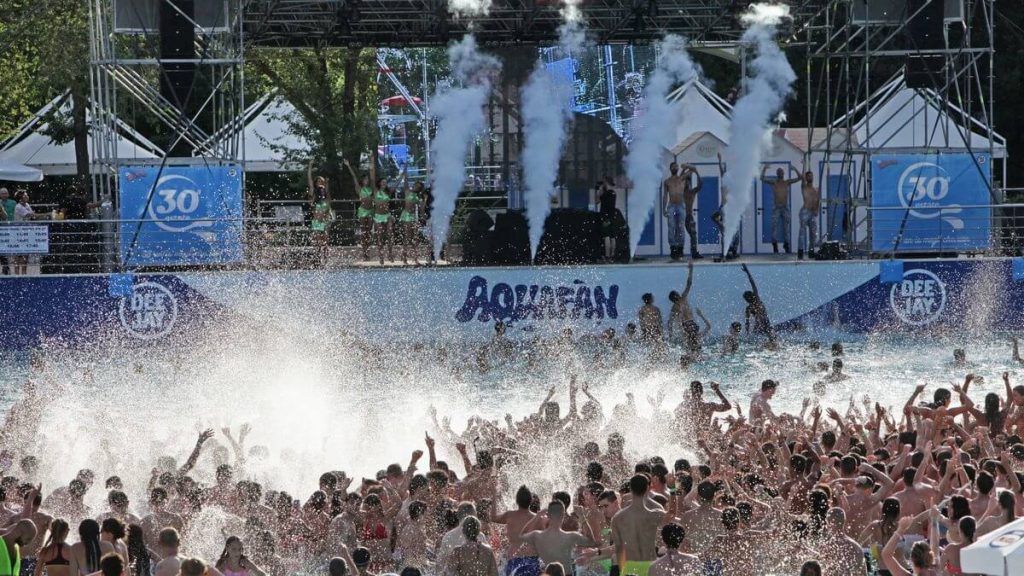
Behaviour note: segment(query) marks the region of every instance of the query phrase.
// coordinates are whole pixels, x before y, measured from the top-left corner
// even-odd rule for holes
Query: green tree
[[[68,90],[72,99],[72,112],[68,118],[55,113],[47,120],[51,126],[50,136],[59,144],[74,140],[76,155],[76,167],[81,186],[87,185],[89,165],[86,114],[89,91],[89,43],[88,0],[6,0],[0,19],[0,59],[3,63],[3,103],[6,114],[0,114],[3,132],[7,133],[26,119],[47,100]]]
[[[374,77],[377,66],[373,51],[359,48],[340,49],[316,47],[308,49],[255,49],[248,52],[247,61],[257,76],[256,82],[266,89],[274,88],[294,106],[298,117],[284,118],[290,132],[303,138],[312,147],[309,152],[290,149],[273,142],[268,143],[282,154],[286,161],[301,163],[312,161],[315,169],[333,182],[334,190],[341,190],[354,197],[350,179],[341,162],[346,159],[352,166],[359,166],[362,152],[375,151],[377,140],[376,118],[377,87]]]

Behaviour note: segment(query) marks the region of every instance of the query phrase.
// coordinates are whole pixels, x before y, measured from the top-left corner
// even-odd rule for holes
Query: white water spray
[[[456,201],[465,179],[465,159],[474,137],[485,128],[485,118],[484,107],[490,94],[492,78],[497,75],[501,65],[497,59],[478,51],[475,38],[468,34],[463,40],[449,47],[448,54],[455,81],[462,86],[453,86],[436,96],[430,111],[438,120],[437,130],[430,145],[433,163],[433,189],[432,220],[434,240],[434,257],[439,260],[441,250],[447,239],[451,218],[454,213]]]
[[[748,27],[741,41],[756,48],[757,56],[751,64],[753,76],[744,80],[744,92],[733,108],[725,159],[728,170],[723,179],[723,191],[728,191],[728,200],[723,207],[725,241],[723,245],[727,247],[737,232],[742,215],[749,205],[752,197],[752,182],[758,171],[766,136],[791,92],[796,75],[774,39],[776,25],[789,15],[789,7],[779,5],[755,4],[740,18]]]
[[[571,101],[573,88],[565,78],[557,77],[547,70],[543,62],[539,60],[522,92],[522,112],[525,129],[525,146],[523,150],[524,196],[526,212],[529,223],[530,258],[534,258],[543,233],[545,221],[551,210],[551,200],[562,150],[566,137],[566,124],[572,116]],[[560,28],[559,47],[564,57],[579,53],[585,40],[584,31],[571,19]],[[565,12],[571,9],[568,3],[563,13],[570,17]]]
[[[452,13],[458,16],[483,16],[488,14],[492,4],[492,0],[448,0],[448,6]]]
[[[695,75],[695,68],[686,51],[685,40],[680,36],[668,35],[659,44],[659,63],[644,90],[641,114],[634,122],[631,145],[625,159],[627,175],[632,184],[627,203],[630,249],[630,256],[634,254],[645,225],[655,205],[663,178],[667,175],[667,166],[663,159],[664,150],[672,146],[679,120],[680,107],[665,100],[672,85],[686,82]]]

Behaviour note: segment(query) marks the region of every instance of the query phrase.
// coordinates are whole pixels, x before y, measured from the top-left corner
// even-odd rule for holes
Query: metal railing
[[[332,203],[337,218],[328,227],[326,251],[319,245],[311,228],[309,203],[301,201],[266,201],[258,203],[255,214],[240,219],[140,220],[40,220],[25,222],[0,223],[0,264],[7,275],[15,264],[26,266],[28,274],[113,272],[123,270],[232,269],[300,269],[347,266],[362,261],[361,228],[355,218],[356,200],[339,200]],[[917,207],[910,215],[905,208],[857,207],[851,256],[868,258],[898,254],[954,255],[959,254],[1016,255],[1024,253],[1024,203],[933,208]],[[480,208],[493,216],[505,210],[505,196],[467,195],[458,200],[445,259],[458,262],[468,214]],[[424,260],[430,250],[425,232],[419,224],[414,230],[419,260]],[[398,206],[395,202],[394,255],[400,259],[403,227],[397,226]],[[9,253],[15,243],[29,250],[16,254]],[[370,259],[377,259],[376,242],[371,241]],[[187,227],[188,234],[175,233]]]
[[[310,221],[312,213],[308,202],[299,200],[265,201],[257,203],[256,213],[244,218],[191,219],[166,221],[97,219],[69,220],[51,218],[21,222],[0,222],[0,274],[11,274],[15,265],[27,267],[27,274],[51,274],[92,273],[131,270],[294,268],[332,267],[356,264],[362,259],[362,228],[356,218],[357,199],[332,201],[335,218],[327,227],[327,251],[315,241]],[[446,251],[448,259],[458,258],[462,251],[460,245],[468,214],[476,210],[483,210],[493,216],[506,209],[506,196],[469,193],[457,200]],[[392,202],[394,256],[400,257],[404,228],[397,225],[402,203]],[[414,234],[420,262],[427,258],[428,239],[423,232],[425,217],[420,213]],[[376,247],[371,247],[371,257],[376,258]],[[36,214],[49,215],[40,209]],[[369,244],[376,246],[375,237]],[[16,245],[19,253],[11,252]]]

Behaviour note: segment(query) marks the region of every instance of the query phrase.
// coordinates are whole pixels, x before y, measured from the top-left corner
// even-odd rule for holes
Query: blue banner
[[[991,208],[970,208],[966,206],[986,206],[991,204],[989,191],[990,169],[988,155],[973,157],[969,154],[924,154],[920,155],[880,155],[872,157],[872,251],[892,251],[903,228],[897,251],[940,252],[987,249],[990,244]]]
[[[241,170],[238,165],[155,167],[121,167],[120,172],[120,218],[125,221],[120,226],[120,248],[122,263],[126,266],[162,266],[235,263],[243,260]]]

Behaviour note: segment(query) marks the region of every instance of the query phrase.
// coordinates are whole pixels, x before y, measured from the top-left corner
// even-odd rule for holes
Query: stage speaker
[[[463,258],[462,263],[468,265],[487,265],[491,263],[491,233],[490,229],[495,223],[488,213],[483,210],[477,209],[468,213],[466,219],[462,236]]]
[[[849,256],[844,245],[837,241],[826,241],[821,244],[815,255],[815,260],[847,260]]]
[[[598,213],[585,210],[569,209],[557,209],[550,214],[545,223],[545,229],[538,248],[535,260],[535,264],[585,264],[598,262],[603,253],[603,243],[601,235],[600,217]]]
[[[945,25],[945,0],[907,0],[905,13],[907,19],[906,32],[912,42],[910,47],[924,50],[929,49],[945,49],[944,29]]]
[[[529,246],[528,223],[522,211],[518,210],[511,210],[496,215],[493,234],[491,238],[491,262],[496,265],[530,265],[530,251]]]
[[[160,3],[159,14],[160,54],[161,60],[194,60],[196,56],[195,47],[196,36],[194,23],[195,9],[194,0],[166,0]],[[190,62],[170,62],[161,64],[161,94],[183,112],[187,112],[185,103],[195,80],[195,64]]]

